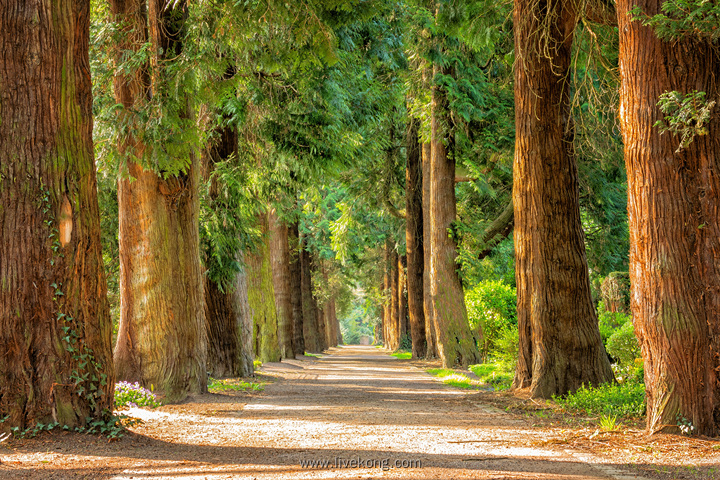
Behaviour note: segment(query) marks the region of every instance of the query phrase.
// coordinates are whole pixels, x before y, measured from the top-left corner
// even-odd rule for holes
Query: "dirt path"
[[[250,397],[206,394],[188,403],[151,410],[135,409],[129,413],[144,420],[144,424],[133,429],[134,433],[112,444],[99,437],[74,434],[47,435],[34,440],[14,441],[8,447],[0,447],[0,479],[30,478],[181,479],[280,479],[340,478],[537,479],[575,480],[639,478],[619,473],[611,466],[560,448],[537,447],[543,441],[543,432],[499,410],[476,403],[475,394],[443,385],[420,369],[391,357],[378,348],[353,346],[332,349],[328,356],[264,365],[263,371],[278,378],[260,394]]]

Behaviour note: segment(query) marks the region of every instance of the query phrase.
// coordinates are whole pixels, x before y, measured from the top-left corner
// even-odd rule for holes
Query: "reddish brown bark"
[[[412,358],[418,358],[425,356],[427,349],[425,325],[423,290],[424,257],[423,240],[422,180],[421,153],[419,138],[419,125],[416,120],[412,120],[409,125],[406,139],[407,143],[406,188],[406,239],[407,261],[407,291],[408,313],[412,343]]]
[[[290,255],[288,235],[288,227],[282,223],[273,208],[269,213],[270,250],[278,325],[278,341],[281,358],[294,358],[293,335],[294,328],[293,309],[291,298],[290,277]]]
[[[658,13],[662,2],[655,0],[621,1],[617,5],[620,35],[621,117],[628,182],[628,213],[631,249],[630,256],[631,306],[636,330],[644,359],[647,407],[647,427],[650,432],[678,432],[678,424],[689,422],[695,429],[693,433],[715,436],[720,434],[720,226],[720,109],[716,106],[707,127],[708,135],[696,137],[689,147],[676,154],[679,138],[669,134],[661,135],[653,123],[664,118],[657,105],[660,94],[669,90],[685,94],[696,90],[706,92],[707,98],[717,100],[719,95],[720,59],[716,45],[689,37],[668,42],[660,41],[651,29],[631,20],[630,9],[637,5],[650,17]]]
[[[87,417],[98,419],[113,408],[113,369],[111,353],[111,328],[100,243],[100,226],[92,136],[92,97],[88,51],[91,2],[5,1],[0,8],[0,68],[3,72],[0,91],[0,419],[10,418],[0,424],[0,431],[14,427],[25,428],[54,421],[73,427],[85,425]],[[84,364],[78,355],[90,355],[94,362]],[[88,373],[88,381],[78,378]]]
[[[573,149],[573,131],[570,120],[568,73],[576,15],[570,2],[515,0],[515,45],[518,64],[515,70],[516,134],[513,199],[514,206],[518,326],[520,331],[520,350],[513,388],[529,388],[532,396],[548,398],[552,395],[573,391],[583,385],[596,385],[614,378],[600,338],[596,313],[592,303],[579,206],[578,174]],[[539,19],[550,19],[541,25]]]
[[[424,355],[428,358],[433,358],[437,356],[436,345],[436,337],[431,290],[430,274],[431,260],[431,243],[430,200],[431,166],[431,143],[422,143],[422,210],[423,232],[423,311],[425,319],[425,331],[427,347]]]
[[[310,352],[317,353],[322,351],[322,342],[320,338],[318,323],[317,305],[313,295],[311,271],[311,258],[310,254],[305,248],[304,242],[301,241],[300,257],[301,275],[301,284],[304,340],[306,351]]]
[[[450,125],[448,100],[446,94],[440,86],[436,85],[432,89],[432,124],[430,190],[430,236],[431,252],[430,283],[433,308],[433,322],[435,327],[437,352],[445,367],[478,363],[480,359],[477,348],[477,340],[469,327],[463,291],[456,264],[457,246],[455,238],[448,232],[456,218],[454,137],[448,126]],[[436,66],[436,73],[451,74],[450,69],[439,70]]]
[[[199,171],[196,159],[190,159],[190,165],[185,173],[164,178],[132,161],[127,162],[129,178],[120,179],[118,184],[121,314],[118,336],[114,354],[117,378],[137,382],[153,387],[171,401],[180,401],[190,393],[204,392],[206,388],[206,330],[204,314],[203,287],[200,264],[198,223],[199,207],[198,195]],[[184,1],[164,9],[154,0],[147,7],[143,1],[128,2],[111,0],[111,10],[115,20],[125,23],[128,35],[123,49],[136,50],[142,47],[148,39],[145,32],[150,32],[156,54],[151,56],[156,64],[159,57],[176,55],[181,47],[177,20],[183,16]],[[149,94],[147,79],[141,71],[130,77],[116,76],[114,85],[117,101],[125,107],[125,115],[129,115],[136,103]],[[144,146],[128,135],[119,147],[123,153],[132,153],[138,158],[149,158],[147,150],[155,146]],[[157,86],[153,76],[149,86]]]
[[[289,236],[290,260],[289,268],[290,278],[290,292],[293,320],[294,353],[302,356],[305,352],[305,344],[303,330],[302,288],[301,275],[299,233],[299,224],[296,222],[290,225],[288,232]]]

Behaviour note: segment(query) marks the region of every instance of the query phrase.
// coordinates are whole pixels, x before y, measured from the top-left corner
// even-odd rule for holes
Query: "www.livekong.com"
[[[399,459],[392,460],[388,458],[382,459],[365,459],[358,456],[353,458],[334,457],[333,459],[315,459],[301,460],[300,464],[301,468],[320,469],[329,469],[333,468],[340,469],[361,469],[365,468],[370,469],[376,468],[386,470],[397,468],[401,469],[422,468],[422,464],[421,460]]]

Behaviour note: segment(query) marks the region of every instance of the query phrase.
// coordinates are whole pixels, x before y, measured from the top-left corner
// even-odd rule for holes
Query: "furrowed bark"
[[[592,302],[579,205],[578,173],[573,148],[573,138],[567,77],[570,66],[572,40],[577,18],[570,2],[515,0],[515,45],[518,64],[515,69],[516,129],[513,199],[514,206],[518,327],[520,335],[519,357],[513,387],[530,389],[531,396],[544,398],[573,391],[583,385],[596,385],[614,379],[599,333],[597,316]]]
[[[114,374],[111,352],[111,328],[100,242],[100,224],[92,139],[92,95],[88,52],[89,44],[90,2],[9,1],[0,10],[0,68],[3,72],[0,87],[0,415],[0,433],[16,426],[22,431],[39,423],[58,422],[73,428],[86,425],[86,418],[101,420],[113,407]],[[84,364],[80,355],[90,355],[91,362]]]
[[[662,135],[653,124],[664,117],[657,105],[659,96],[666,91],[677,91],[683,94],[704,90],[707,99],[719,101],[720,56],[716,44],[688,36],[672,41],[660,41],[653,29],[631,21],[630,9],[637,6],[650,17],[661,12],[659,0],[617,1],[620,36],[621,118],[628,182],[628,213],[630,236],[631,309],[644,360],[647,408],[647,427],[649,432],[679,432],[679,424],[691,423],[694,433],[712,437],[720,434],[720,240],[720,108],[715,107],[707,124],[707,135],[697,136],[688,147],[676,153],[680,138],[669,133]]]

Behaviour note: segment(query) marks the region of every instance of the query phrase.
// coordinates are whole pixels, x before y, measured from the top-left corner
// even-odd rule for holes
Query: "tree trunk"
[[[455,238],[449,232],[456,217],[454,136],[446,127],[451,124],[449,117],[449,107],[446,95],[440,86],[436,85],[432,89],[432,121],[430,203],[431,261],[430,275],[437,352],[445,367],[457,365],[465,366],[479,362],[478,343],[469,327],[462,285],[457,271],[458,267],[456,263],[457,247]],[[451,74],[451,70],[447,69],[441,72],[446,75]],[[440,69],[436,67],[438,74]]]
[[[100,226],[92,136],[92,96],[88,53],[90,13],[90,2],[6,1],[0,9],[0,64],[3,73],[0,88],[0,258],[0,419],[10,416],[0,427],[0,432],[14,426],[22,430],[36,424],[54,421],[72,427],[86,425],[86,418],[99,419],[112,410],[114,377],[111,353],[111,328],[100,242]]]
[[[427,350],[423,298],[423,274],[424,270],[423,243],[422,177],[420,144],[419,139],[419,126],[417,120],[411,120],[406,138],[407,144],[406,189],[406,232],[407,266],[407,290],[408,312],[412,343],[412,357],[417,359],[424,356]]]
[[[300,255],[301,277],[303,324],[304,341],[307,351],[317,353],[322,351],[322,344],[319,338],[317,307],[313,294],[312,288],[311,265],[311,259],[310,254],[305,248],[304,241],[301,241]]]
[[[694,427],[693,433],[714,436],[720,435],[720,229],[718,225],[720,197],[720,109],[716,106],[707,125],[708,134],[696,137],[688,147],[676,154],[679,139],[669,134],[661,135],[652,124],[664,118],[656,103],[664,91],[677,91],[685,95],[695,90],[706,92],[708,99],[719,100],[720,57],[714,45],[688,37],[668,42],[660,41],[651,29],[631,20],[630,9],[637,5],[650,16],[660,13],[658,0],[622,1],[617,3],[620,37],[621,117],[628,182],[628,213],[630,236],[631,307],[644,361],[647,405],[647,427],[650,432],[678,432],[678,424],[689,423]]]
[[[431,292],[430,270],[431,262],[431,248],[430,195],[431,173],[431,143],[422,143],[422,204],[423,248],[423,312],[425,320],[425,333],[427,346],[425,353],[426,358],[435,358],[437,355],[436,344],[436,337],[432,297]]]
[[[408,315],[407,279],[406,278],[406,265],[407,261],[405,256],[398,256],[398,349],[402,346],[404,340],[410,336],[410,331]]]
[[[115,357],[117,379],[139,382],[146,386],[152,386],[171,402],[183,400],[190,393],[200,393],[206,391],[206,334],[202,278],[200,265],[198,220],[199,212],[199,170],[196,159],[190,159],[190,164],[185,173],[174,176],[162,177],[132,161],[127,160],[129,177],[120,179],[118,189],[121,313]],[[177,18],[184,15],[185,4],[181,1],[166,9],[160,8],[156,0],[151,1],[146,12],[144,2],[129,3],[112,0],[110,9],[117,20],[125,22],[135,37],[128,40],[127,49],[136,50],[144,45],[145,13],[154,51],[162,51],[161,55],[174,55],[181,49]],[[146,94],[144,73],[139,73],[134,77],[115,77],[115,96],[128,113]],[[124,152],[133,151],[138,158],[148,158],[147,148],[128,136],[119,149]],[[158,87],[153,76],[151,88]]]
[[[579,206],[578,174],[573,149],[573,130],[570,120],[568,72],[576,17],[569,2],[533,2],[529,0],[515,0],[515,41],[518,64],[515,70],[516,130],[513,200],[514,206],[518,325],[520,333],[519,357],[513,388],[530,388],[531,396],[544,398],[573,391],[582,385],[594,385],[614,379],[599,333],[597,317],[592,303]],[[538,19],[548,19],[549,25],[538,23]]]
[[[293,319],[294,351],[295,355],[303,355],[305,352],[305,344],[303,330],[302,289],[300,257],[299,230],[299,224],[296,222],[290,226],[288,231],[290,254],[290,262],[289,266],[290,280],[290,295]]]
[[[390,273],[390,317],[388,333],[388,347],[394,351],[399,348],[400,324],[399,320],[400,300],[398,291],[399,289],[398,253],[393,247],[390,252]]]
[[[246,255],[248,286],[248,297],[253,319],[254,345],[255,355],[262,363],[280,361],[280,349],[278,343],[278,320],[275,303],[275,295],[273,285],[273,275],[270,254],[270,239],[267,214],[258,216],[258,221],[263,240],[256,250]]]
[[[293,311],[290,286],[290,255],[288,235],[288,227],[280,221],[274,209],[269,212],[270,244],[270,251],[272,262],[273,283],[275,292],[276,309],[278,318],[278,340],[281,358],[295,358],[293,343]]]
[[[252,322],[252,316],[249,309],[245,271],[236,275],[235,283],[231,288],[221,291],[215,283],[205,277],[205,315],[207,320],[208,342],[208,371],[214,378],[233,377],[247,377],[253,375]]]

